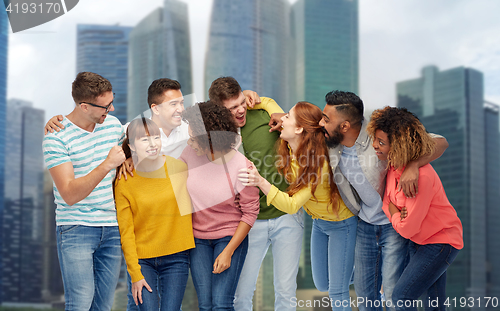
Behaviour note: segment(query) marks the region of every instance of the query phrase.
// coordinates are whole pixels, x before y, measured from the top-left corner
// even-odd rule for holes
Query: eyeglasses
[[[112,101],[109,105],[105,106],[102,106],[91,103],[85,102],[81,102],[78,104],[86,104],[91,106],[105,109],[106,114],[110,109],[113,104],[113,103]],[[113,93],[113,96],[115,96],[115,93]]]

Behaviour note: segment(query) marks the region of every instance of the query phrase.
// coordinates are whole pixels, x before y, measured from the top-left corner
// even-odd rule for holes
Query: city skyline
[[[473,47],[473,43],[479,43],[470,38],[464,39],[468,45],[459,45],[458,52],[449,58],[452,60],[445,60],[440,56],[436,57],[436,61],[431,61],[431,57],[424,52],[417,53],[419,49],[407,53],[411,56],[414,57],[415,61],[411,66],[405,67],[408,63],[404,62],[404,66],[400,66],[400,71],[396,74],[394,74],[394,68],[384,67],[384,60],[386,63],[391,54],[389,53],[381,56],[382,52],[380,51],[386,51],[386,52],[390,50],[390,46],[383,46],[380,50],[376,50],[371,54],[363,53],[363,47],[369,46],[369,45],[374,43],[369,40],[373,40],[385,34],[390,37],[393,36],[399,37],[402,41],[396,42],[403,46],[405,41],[402,37],[404,33],[405,26],[401,26],[400,29],[395,30],[393,29],[386,29],[381,25],[392,25],[394,28],[396,24],[401,21],[401,17],[398,17],[390,22],[386,20],[379,25],[375,24],[373,20],[369,23],[365,23],[364,36],[360,33],[359,44],[359,51],[360,55],[359,66],[355,69],[361,68],[359,76],[360,77],[356,76],[355,79],[350,78],[351,82],[352,91],[359,91],[361,97],[364,101],[366,106],[364,110],[372,110],[376,108],[381,108],[383,105],[374,106],[372,100],[378,103],[393,101],[389,104],[396,105],[398,96],[395,91],[396,87],[396,82],[412,80],[417,80],[421,78],[414,78],[416,77],[420,77],[420,71],[423,75],[425,77],[435,76],[442,72],[450,73],[448,72],[456,73],[457,69],[455,68],[462,68],[457,71],[462,71],[467,72],[463,75],[470,77],[474,81],[482,80],[473,85],[473,89],[477,98],[475,100],[474,104],[474,108],[480,107],[478,103],[481,102],[481,106],[487,100],[489,100],[495,104],[500,104],[500,90],[497,95],[496,91],[491,91],[492,87],[488,85],[500,82],[500,67],[491,66],[491,62],[500,60],[497,58],[500,57],[500,46],[496,51],[497,44],[488,41],[488,39],[486,43],[476,44],[481,47],[481,44],[485,44],[491,48],[490,52],[494,55],[487,56],[485,51],[480,50]],[[75,74],[74,70],[76,62],[76,57],[74,63],[71,69],[68,64],[72,62],[67,60],[73,57],[68,55],[76,55],[78,50],[75,50],[73,45],[73,47],[63,58],[62,51],[58,52],[52,51],[52,54],[58,54],[60,60],[57,66],[54,66],[53,71],[55,72],[44,72],[40,69],[48,64],[44,65],[39,64],[34,66],[30,70],[43,78],[39,81],[43,81],[46,89],[41,92],[37,92],[33,91],[34,85],[32,82],[31,76],[26,75],[26,83],[24,83],[24,87],[28,89],[25,92],[25,96],[19,95],[13,95],[18,94],[16,90],[21,83],[19,78],[12,78],[9,70],[9,77],[8,81],[9,89],[9,98],[17,97],[33,101],[36,108],[42,108],[47,110],[45,120],[56,114],[67,113],[74,107],[71,98],[71,82],[73,81]],[[474,238],[468,237],[466,240],[467,245],[474,245],[474,249],[473,252],[478,252],[484,255],[473,257],[470,253],[462,252],[462,257],[458,259],[458,263],[468,260],[476,263],[473,268],[468,267],[467,274],[470,276],[459,275],[457,271],[461,271],[457,267],[451,266],[450,273],[452,281],[456,281],[458,280],[466,282],[471,283],[470,289],[466,289],[458,288],[459,289],[452,288],[453,293],[462,293],[462,295],[487,295],[488,293],[486,289],[483,290],[481,286],[487,289],[487,284],[492,284],[491,286],[493,289],[492,293],[497,293],[499,289],[498,288],[498,284],[493,281],[499,274],[498,266],[491,262],[491,258],[495,258],[498,254],[497,249],[488,251],[485,250],[486,244],[479,242],[483,241],[479,238]],[[184,94],[186,95],[193,89],[199,99],[206,98],[207,84],[206,77],[202,74],[200,74],[200,68],[203,73],[205,66],[198,56],[202,53],[205,55],[205,51],[208,55],[208,50],[209,49],[205,50],[205,46],[210,47],[206,44],[203,47],[198,41],[197,44],[192,44],[194,40],[198,40],[203,41],[198,36],[198,28],[193,29],[191,20],[190,22],[189,20],[188,29],[191,28],[191,30],[188,34],[196,38],[191,38],[191,52],[187,54],[184,54],[184,56],[188,56],[193,67],[192,72],[194,73],[193,78],[192,88],[184,83],[182,83],[183,89]],[[473,214],[471,215],[469,210],[467,213],[463,214],[468,204],[472,207],[472,203],[476,203],[479,201],[470,200],[467,196],[465,205],[458,200],[451,203],[457,202],[457,211],[459,211],[459,216],[466,218],[466,225],[471,228],[471,224],[479,225],[480,229],[484,231],[482,236],[485,237],[488,232],[496,232],[492,227],[492,225],[487,226],[486,224],[481,227],[481,221],[479,221],[477,215]],[[448,123],[456,122],[458,126],[465,126],[467,121],[467,117],[462,108],[468,104],[460,99],[456,101],[456,98],[452,98],[448,100],[446,108],[450,108],[455,109],[451,114],[441,116],[446,116],[450,118]],[[475,125],[479,125],[480,120],[484,121],[484,126],[490,127],[494,128],[495,121],[497,125],[499,120],[498,115],[498,107],[490,104],[489,108],[484,108],[480,113],[473,109],[474,115]],[[431,98],[432,92],[428,90],[426,91],[419,91],[420,93],[424,93],[423,98],[424,104],[418,104],[414,103],[413,109],[415,113],[420,114],[425,118],[429,118],[434,116],[436,111],[437,107],[430,98]],[[462,143],[459,138],[453,131],[452,132],[449,128],[437,127],[434,131],[431,126],[429,129],[437,133],[442,134],[447,137],[451,146],[453,142],[453,147],[449,149],[445,155],[456,155],[462,151],[459,150],[464,149],[463,141]],[[388,84],[388,79],[385,75],[393,77],[400,77],[399,80],[393,81],[391,87],[390,92],[384,92],[380,91],[381,94],[370,93],[370,91],[366,97],[363,94],[363,83],[371,88],[373,88],[372,84],[378,85],[382,83]],[[132,27],[140,25],[141,21],[142,20],[146,19],[149,14],[156,14],[164,18],[165,18],[164,12],[163,8],[152,8],[147,12],[139,18],[134,17],[127,21],[127,25]],[[481,213],[491,212],[488,214],[490,218],[485,218],[490,222],[488,223],[493,223],[494,221],[499,219],[500,213],[495,210],[489,211],[487,208],[488,204],[492,205],[494,203],[487,203],[489,202],[485,192],[483,201],[479,202],[485,206],[479,208]],[[474,132],[474,136],[478,139],[474,142],[478,147],[483,141],[483,144],[496,139],[497,145],[500,134],[494,137],[484,135],[486,134],[484,127],[483,129],[478,131]],[[54,32],[50,32],[52,30],[48,30],[49,32],[45,33],[41,30],[41,32],[34,31],[25,33],[24,36],[29,37],[37,36],[48,37],[53,36],[53,38],[58,37],[57,41],[61,40],[60,34],[66,31],[58,30]],[[18,45],[21,40],[18,34],[11,34],[10,36],[11,42],[15,42],[14,46],[11,44],[11,50],[8,56],[16,58],[19,56],[15,54],[15,51],[25,51]],[[195,7],[195,3],[199,3],[195,0],[191,1],[185,1],[167,0],[159,2],[159,6],[164,5],[165,7],[167,3],[187,2],[189,11],[193,10],[198,13],[194,14],[201,14],[197,11],[201,8]],[[492,163],[491,156],[488,159],[488,154],[495,154],[490,151],[485,150],[481,151],[484,153],[480,158],[476,158],[475,168],[481,166],[480,161],[485,162]],[[456,10],[462,11],[469,6],[462,1],[456,1],[460,4],[455,5],[451,5],[451,1],[442,1],[450,4],[450,11],[456,13]],[[259,91],[261,96],[275,96],[271,88],[266,88],[258,89],[258,82],[255,90]],[[427,11],[423,9],[412,7],[414,3],[410,1],[410,5],[406,6],[406,8],[413,8],[415,12],[411,12],[418,16],[423,17]],[[380,58],[372,63],[369,68],[377,68],[380,70],[374,70],[367,72],[367,69],[364,69],[364,74],[362,74],[363,70],[363,63],[366,65],[367,60],[374,59],[378,57]],[[1,56],[2,56],[1,49],[2,45],[1,44],[2,37],[0,32],[0,108],[1,106],[1,94],[2,82],[1,75],[2,71]],[[373,14],[375,15],[388,6],[391,1],[381,1],[381,8],[373,8]],[[362,9],[365,4],[365,9],[369,6],[365,0],[359,0],[360,12],[360,16],[359,21],[362,22],[363,11]],[[256,295],[256,299],[265,300],[266,302],[272,298],[266,296],[270,296],[268,291],[264,291],[260,296]],[[456,193],[460,192],[456,184],[451,183],[445,187],[446,189],[450,188],[452,193]],[[489,175],[485,178],[492,183],[500,184],[498,181],[498,176],[494,175]],[[270,278],[270,274],[265,272],[259,280],[260,282],[269,282]],[[318,99],[314,99],[305,98],[312,101],[320,107],[322,103],[318,103],[325,94],[321,94],[316,97]],[[239,14],[242,12],[249,13],[247,9],[237,6],[233,13],[234,14]],[[24,66],[28,66],[31,61],[33,57],[37,57],[36,55],[28,53]],[[100,24],[104,27],[108,27],[114,23],[112,22],[100,21],[96,21],[96,23]],[[169,70],[165,70],[167,76],[173,78],[180,79],[175,76],[175,71]],[[294,104],[289,102],[283,103],[277,102],[286,110]],[[421,72],[421,67],[429,63],[434,63],[438,66],[436,67],[426,67]],[[440,22],[449,25],[457,23],[457,21],[450,22],[446,18]],[[435,117],[429,122],[434,122],[439,125],[439,122],[443,123],[441,119]],[[16,67],[14,69],[10,68],[8,69],[14,71],[14,76],[18,73],[23,71]],[[444,175],[450,174],[450,168],[445,168],[443,172]],[[142,111],[146,110],[147,106],[145,106],[145,98],[141,102],[143,108],[145,108],[140,110]],[[434,4],[433,6],[439,13],[442,8],[438,5]],[[74,17],[79,12],[76,7],[71,13]],[[137,9],[137,15],[142,14],[145,8]],[[206,26],[202,30],[208,34],[210,27]],[[71,30],[73,33],[77,33],[76,23]],[[494,274],[488,274],[488,270],[492,271],[493,267],[497,268],[496,269]],[[444,158],[439,160],[442,162],[437,162],[437,166],[439,167],[440,163],[444,163],[444,161],[448,158]],[[399,64],[401,62],[396,56],[393,63]],[[64,83],[57,84],[52,84],[56,80],[64,81]],[[478,266],[477,263],[483,262],[483,259],[487,264],[482,266]],[[484,74],[484,79],[482,76],[483,74],[483,69],[486,67],[493,67],[486,70]],[[396,9],[400,9],[404,6],[399,4],[395,5]],[[294,94],[287,94],[282,96],[293,98]],[[466,54],[469,50],[475,51],[476,54]],[[491,72],[496,70],[498,71],[498,78],[495,74],[491,74]],[[305,1],[300,0],[296,2],[292,1],[295,5]],[[366,25],[371,25],[375,28],[369,30]],[[478,70],[476,71],[468,68],[477,68],[474,64],[478,65]],[[208,3],[213,4],[218,1],[219,0],[214,0],[215,2],[209,1],[205,1]],[[192,19],[193,14],[190,11],[189,15],[189,19]],[[339,0],[339,2],[353,2],[351,1],[343,0]],[[475,194],[475,198],[480,197],[479,192]],[[415,21],[419,19],[414,17],[409,19]],[[130,116],[136,114],[133,112],[128,114],[130,120]],[[205,7],[207,4],[200,4],[199,7]],[[41,28],[39,29],[51,29],[48,24],[46,27],[48,28]],[[308,263],[306,258],[304,266],[307,267]],[[359,84],[355,83],[352,83],[353,80],[359,81]],[[451,104],[456,104],[458,107],[453,108]],[[56,78],[59,74],[65,78]],[[489,183],[483,182],[483,186],[491,184]],[[255,69],[255,66],[250,66],[250,70]],[[480,188],[482,184],[479,184],[474,187]],[[441,54],[446,55],[445,51],[440,51]],[[485,33],[490,33],[492,28],[488,28],[490,29]],[[44,47],[41,54],[43,54],[44,50],[49,50]],[[420,68],[416,70],[416,66],[420,64]],[[480,171],[487,173],[482,167]],[[458,34],[451,34],[450,37],[456,36]],[[278,0],[284,3],[288,0]],[[471,217],[472,217],[471,223],[467,223]],[[486,243],[493,243],[496,241],[493,240]],[[484,85],[486,89],[483,93],[483,85]],[[315,90],[314,93],[315,94],[321,91]],[[477,36],[479,37],[486,36],[482,34]],[[439,71],[438,67],[442,68],[444,70]],[[61,98],[64,98],[64,105],[62,102]],[[179,17],[184,23],[183,17]],[[65,24],[62,20],[59,24]],[[455,174],[458,168],[454,168]],[[304,256],[310,256],[307,252]],[[208,10],[208,17],[210,14],[210,10]],[[2,21],[0,16],[0,27]],[[446,49],[450,49],[453,47],[446,47]],[[242,82],[242,87],[246,88],[245,86]],[[261,69],[258,69],[257,72],[261,72]],[[453,63],[459,61],[463,63]],[[12,66],[10,61],[8,66]],[[388,89],[385,85],[383,89]],[[483,54],[484,59],[480,58]],[[15,65],[16,60],[12,61]],[[365,81],[369,78],[370,82]],[[356,45],[356,54],[358,48]],[[131,88],[129,82],[129,91]],[[487,96],[489,91],[491,95]],[[138,97],[144,98],[144,95]],[[496,188],[498,194],[498,185]],[[310,273],[310,271],[306,271],[305,273]],[[82,6],[83,8],[83,2],[79,7]],[[29,44],[24,46],[25,49]],[[484,190],[487,191],[493,191],[490,189],[488,190]],[[474,25],[470,27],[474,29]],[[422,27],[418,28],[422,31]],[[438,28],[437,32],[442,28]],[[206,36],[206,38],[210,38],[210,36]],[[498,55],[496,57],[495,50]],[[14,91],[10,91],[12,87]],[[477,95],[481,92],[481,96]],[[2,152],[2,156],[4,156],[4,152]],[[466,180],[473,179],[471,177]],[[458,47],[455,44],[454,48]],[[88,20],[93,21],[92,18]],[[128,24],[132,22],[135,24]],[[411,48],[405,47],[409,50]],[[51,64],[50,61],[46,63]],[[43,83],[37,82],[41,85]],[[384,45],[379,43],[380,46]],[[421,56],[422,53],[425,57]],[[486,93],[485,97],[482,96]],[[55,104],[57,101],[60,103]],[[465,23],[462,20],[461,23]],[[478,40],[480,38],[474,38]],[[443,49],[442,45],[440,49]],[[195,67],[195,64],[199,64]],[[479,75],[482,77],[479,79]],[[46,104],[49,102],[50,100],[50,104]],[[3,145],[0,141],[0,145]],[[497,201],[495,200],[489,200],[492,201]],[[133,20],[136,18],[138,20]],[[171,48],[173,46],[168,46]],[[203,65],[198,65],[201,63]],[[303,99],[299,97],[298,99]],[[2,164],[4,163],[2,159]],[[469,168],[464,168],[465,170]],[[210,42],[205,41],[206,43]],[[191,71],[191,68],[188,70]],[[144,86],[141,87],[144,89]],[[498,162],[497,165],[500,165]],[[469,259],[473,258],[474,260]],[[6,46],[6,44],[2,46]],[[46,86],[48,83],[48,87]],[[264,86],[268,86],[267,84]],[[391,98],[391,100],[387,99]],[[137,102],[138,100],[134,100]],[[438,173],[442,173],[438,171]],[[72,39],[68,40],[71,41]]]
[[[192,94],[192,72],[189,24],[187,20],[188,14],[188,6],[184,2],[176,0],[165,0],[163,7],[156,8],[141,20],[132,30],[130,34],[129,53],[129,70],[127,110],[128,122],[148,109],[147,98],[147,90],[153,80],[167,77],[179,81],[182,87],[183,95]]]
[[[243,90],[247,89],[254,90],[262,96],[271,97],[285,109],[290,107],[290,94],[294,88],[291,78],[295,70],[293,60],[294,55],[291,20],[291,7],[288,0],[275,0],[271,1],[259,0],[250,0],[236,6],[231,0],[214,0],[212,9],[205,61],[204,84],[207,95],[212,81],[222,76],[232,76],[237,80]],[[248,18],[237,18],[240,11],[247,12]]]
[[[114,111],[110,113],[119,119],[122,124],[127,122],[128,61],[129,43],[129,34],[133,27],[127,27],[112,25],[77,24],[77,47],[76,51],[77,57],[76,72],[88,71],[97,73],[108,79],[111,83],[113,87],[114,99],[113,103]]]
[[[431,63],[443,68],[450,68],[463,65],[477,68],[485,74],[486,99],[500,103],[500,89],[496,87],[500,82],[500,46],[494,39],[500,28],[500,23],[494,16],[494,6],[500,7],[500,3],[488,1],[455,1],[445,0],[423,4],[416,0],[408,1],[382,0],[375,3],[365,0],[359,0],[360,62],[359,93],[369,110],[396,103],[394,88],[395,83],[418,75],[420,68]],[[53,21],[26,32],[10,35],[9,82],[8,97],[18,97],[33,101],[35,106],[46,109],[47,117],[71,111],[73,103],[70,94],[70,84],[74,78],[76,35],[76,24],[81,23],[135,25],[154,9],[163,5],[162,0],[153,0],[134,7],[135,2],[111,0],[103,4],[90,0],[80,4],[67,14]],[[203,70],[212,0],[188,0],[190,25],[194,91],[200,101],[204,94]],[[47,80],[43,75],[51,72],[58,72]],[[102,14],[93,14],[96,6],[101,8]],[[51,88],[44,87],[47,82]]]
[[[416,114],[428,131],[442,135],[448,140],[449,146],[445,153],[431,164],[439,175],[451,205],[455,208],[463,226],[464,247],[447,271],[447,295],[451,297],[486,297],[493,293],[498,295],[498,280],[492,279],[490,274],[499,272],[491,269],[498,262],[495,251],[488,251],[493,247],[492,243],[497,244],[493,236],[489,237],[488,231],[495,231],[496,225],[488,221],[487,214],[498,215],[499,207],[491,202],[497,198],[499,183],[488,172],[498,172],[500,167],[498,106],[489,103],[489,109],[484,107],[485,103],[483,89],[483,73],[473,68],[459,67],[444,70],[440,70],[435,66],[427,66],[422,69],[420,77],[397,83],[398,107],[404,107]],[[498,186],[495,192],[491,191],[490,184]],[[493,137],[497,140],[486,143],[486,139]],[[490,229],[487,225],[494,225]]]

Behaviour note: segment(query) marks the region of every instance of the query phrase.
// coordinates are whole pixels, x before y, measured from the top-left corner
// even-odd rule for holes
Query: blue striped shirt
[[[122,143],[124,136],[121,124],[116,117],[108,115],[102,124],[96,124],[92,133],[82,129],[66,118],[61,122],[65,128],[61,131],[47,134],[43,141],[43,150],[45,165],[49,169],[68,162],[72,163],[76,179],[87,175],[105,160],[111,148]],[[116,172],[113,168],[86,198],[71,206],[63,200],[55,184],[53,188],[56,206],[56,225],[117,226],[116,211],[113,194],[112,183]]]

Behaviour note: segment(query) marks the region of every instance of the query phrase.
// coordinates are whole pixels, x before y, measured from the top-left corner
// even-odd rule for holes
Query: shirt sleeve
[[[260,211],[259,190],[257,187],[251,186],[245,186],[239,193],[239,201],[240,207],[242,214],[240,221],[244,222],[251,226],[254,224]]]
[[[253,108],[249,108],[249,110],[259,110],[257,109],[265,110],[270,116],[274,113],[281,113],[285,112],[283,110],[273,99],[265,97],[261,97],[261,103],[257,104]]]
[[[123,142],[125,139],[126,130],[128,125],[128,123],[125,125],[120,125],[121,129],[120,137],[118,142],[118,146],[122,146]]]
[[[267,196],[267,205],[274,205],[278,209],[284,212],[289,214],[293,214],[297,212],[305,203],[311,199],[312,195],[312,189],[310,185],[301,189],[292,196],[285,192],[281,191],[276,187],[273,184]],[[318,184],[318,187],[323,184],[325,178],[329,178],[328,173],[328,169],[326,162],[322,170],[322,177]]]
[[[431,201],[434,196],[434,180],[429,176],[421,174],[419,178],[418,185],[419,192],[415,198],[406,198],[407,217],[403,220],[400,219],[400,213],[396,213],[392,215],[391,221],[395,230],[402,236],[405,238],[410,239],[415,235],[421,231],[422,224],[429,210]],[[384,203],[384,211],[385,209],[385,201]]]
[[[50,134],[44,137],[42,146],[45,165],[46,165],[47,169],[50,169],[54,167],[71,161],[67,147],[64,144],[58,137]]]
[[[433,133],[429,133],[429,134],[431,137],[431,138],[435,139],[440,138],[444,138],[444,136],[437,134]]]
[[[141,272],[141,268],[139,264],[135,239],[135,231],[131,206],[129,199],[126,197],[125,180],[119,180],[116,185],[115,190],[115,198],[117,214],[117,218],[121,239],[122,248],[126,262],[128,271],[131,277],[133,283],[138,281],[144,278]]]

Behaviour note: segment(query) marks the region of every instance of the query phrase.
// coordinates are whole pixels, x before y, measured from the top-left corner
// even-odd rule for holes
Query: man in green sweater
[[[296,295],[296,279],[298,271],[304,227],[303,211],[301,210],[296,214],[290,215],[277,210],[274,206],[266,204],[266,196],[260,191],[260,210],[257,220],[248,234],[249,240],[248,251],[237,288],[234,307],[236,311],[252,310],[252,300],[255,289],[260,267],[270,245],[272,244],[275,298],[275,310],[295,310],[291,302]],[[270,115],[265,110],[247,110],[245,97],[238,82],[233,77],[223,77],[214,80],[209,90],[210,100],[223,105],[231,111],[238,126],[242,137],[242,144],[239,149],[249,160],[253,162],[261,175],[282,191],[286,191],[288,185],[283,176],[279,174],[275,165],[277,158],[275,144],[279,137],[279,132],[269,132]],[[269,98],[261,97],[262,104],[271,107],[272,112],[283,112],[275,102]]]

